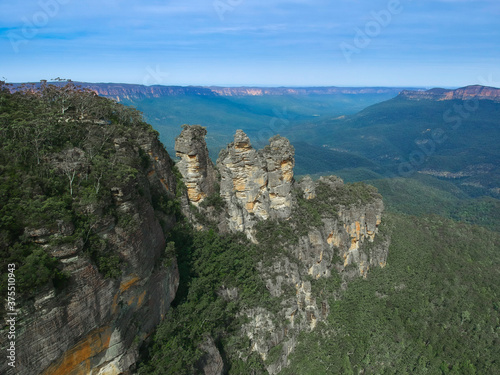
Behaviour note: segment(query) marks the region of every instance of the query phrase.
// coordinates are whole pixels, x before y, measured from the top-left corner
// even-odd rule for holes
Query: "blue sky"
[[[187,0],[140,0],[47,0],[33,1],[19,0],[0,3],[0,76],[11,82],[32,81],[61,77],[79,81],[179,85],[383,86],[456,87],[479,83],[500,87],[500,0],[492,0]]]

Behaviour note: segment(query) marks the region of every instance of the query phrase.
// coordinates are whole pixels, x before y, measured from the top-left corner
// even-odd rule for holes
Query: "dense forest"
[[[459,223],[436,216],[415,217],[403,215],[391,215],[386,218],[385,230],[391,231],[392,239],[387,268],[372,270],[368,278],[353,281],[340,299],[332,300],[332,312],[327,323],[310,334],[303,337],[290,366],[283,374],[330,374],[334,373],[353,374],[361,372],[365,374],[491,374],[500,372],[500,298],[498,265],[500,260],[500,235],[480,227]]]

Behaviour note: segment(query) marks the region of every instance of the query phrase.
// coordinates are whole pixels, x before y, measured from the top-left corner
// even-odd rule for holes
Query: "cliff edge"
[[[404,90],[398,95],[402,98],[413,100],[434,100],[438,101],[449,100],[491,100],[496,102],[500,102],[500,89],[498,88],[476,85],[473,85],[453,90],[438,88],[431,89],[426,91],[416,91]]]

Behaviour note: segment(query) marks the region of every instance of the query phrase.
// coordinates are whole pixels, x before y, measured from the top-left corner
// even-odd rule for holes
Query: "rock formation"
[[[306,176],[300,181],[299,186],[303,191],[303,198],[308,200],[313,199],[316,197],[315,189],[315,185],[313,181],[310,176]]]
[[[309,176],[296,183],[293,178],[294,150],[287,139],[278,136],[271,138],[269,144],[261,150],[255,150],[246,134],[239,129],[234,136],[234,141],[220,152],[217,165],[220,176],[220,196],[225,202],[225,210],[216,220],[224,221],[227,230],[245,233],[250,240],[257,243],[260,222],[273,221],[277,227],[280,222],[299,234],[292,235],[296,240],[282,239],[280,254],[258,264],[258,269],[271,295],[279,301],[279,313],[273,312],[265,306],[250,308],[241,312],[247,319],[247,323],[241,327],[241,335],[247,336],[251,343],[251,351],[256,351],[267,364],[267,371],[271,374],[276,374],[287,365],[289,355],[294,349],[298,335],[301,331],[310,331],[327,318],[329,307],[326,296],[321,296],[312,290],[311,279],[327,278],[340,274],[344,288],[352,277],[365,276],[371,267],[385,266],[390,240],[378,234],[382,218],[383,204],[380,196],[371,188],[360,185],[353,189],[336,176],[322,177],[315,182]],[[206,148],[202,138],[190,131],[184,131],[183,143],[196,145],[191,151],[192,158]],[[298,203],[302,198],[304,204],[316,210],[321,220],[312,226],[302,218]],[[179,168],[185,180],[190,182],[189,188],[198,193],[188,195],[198,197],[203,179],[192,177],[187,168]],[[221,290],[219,294],[226,299],[238,298],[238,289],[232,290]],[[270,362],[268,358],[269,352],[279,344],[282,354]],[[206,207],[197,207],[200,212],[206,213]],[[198,137],[195,142],[187,137]],[[186,149],[180,157],[189,154]],[[249,353],[240,353],[244,358]]]
[[[270,139],[270,144],[263,149],[258,151],[253,148],[247,135],[242,130],[237,130],[233,142],[220,152],[217,164],[221,177],[220,190],[221,197],[225,200],[229,217],[229,229],[245,232],[249,238],[255,241],[253,228],[258,220],[262,220],[287,217],[291,214],[292,202],[291,189],[293,180],[294,150],[287,139],[277,136]]]
[[[204,138],[206,134],[206,129],[198,125],[191,126],[185,125],[181,133],[176,139],[175,148],[176,152],[176,156],[182,159],[176,164],[183,177],[184,184],[186,185],[189,201],[196,206],[202,202],[207,196],[215,192],[216,178],[216,172],[212,162],[209,157],[208,150]]]
[[[12,216],[32,206],[36,215],[15,221],[15,233],[1,232],[0,245],[14,249],[7,256],[28,254],[18,257],[19,297],[16,289],[16,368],[11,368],[4,360],[0,365],[1,374],[130,374],[137,370],[139,348],[151,341],[153,330],[163,320],[155,342],[168,342],[142,369],[163,371],[170,366],[170,354],[159,364],[157,354],[186,349],[183,344],[170,346],[179,336],[168,329],[180,326],[177,315],[188,315],[189,320],[203,318],[194,330],[189,324],[180,329],[190,332],[178,342],[186,343],[191,354],[173,360],[170,372],[181,365],[209,375],[220,375],[233,365],[241,371],[246,369],[245,361],[251,357],[249,365],[264,366],[269,374],[278,374],[288,363],[300,333],[319,329],[330,313],[329,300],[342,297],[341,291],[353,277],[365,276],[370,268],[385,265],[389,240],[381,229],[383,205],[377,189],[361,184],[345,184],[339,177],[305,178],[297,184],[294,179],[294,149],[287,139],[275,135],[262,150],[255,150],[244,132],[238,129],[231,144],[220,152],[216,169],[210,160],[205,140],[206,130],[200,126],[185,126],[176,141],[176,152],[180,160],[176,167],[158,139],[158,135],[134,111],[109,102],[87,120],[80,112],[61,120],[68,128],[48,126],[54,134],[66,130],[55,149],[51,147],[31,159],[20,153],[17,160],[26,160],[25,172],[31,172],[38,163],[55,184],[44,190],[36,182],[24,197],[34,206],[15,205],[22,199],[10,199]],[[181,280],[175,252],[182,256],[183,295],[174,314],[167,314]],[[96,97],[77,91],[74,100]],[[7,334],[0,336],[0,348],[7,349]],[[37,215],[51,204],[55,204],[49,215]],[[102,120],[102,113],[121,122]],[[193,232],[189,224],[199,230],[210,229],[205,233]],[[18,144],[25,148],[27,141],[23,137]],[[18,166],[8,164],[13,175]],[[23,123],[26,130],[36,125]],[[36,181],[39,176],[25,174]],[[18,179],[19,187],[27,180]],[[224,326],[217,326],[222,316]],[[33,281],[32,273],[41,278]],[[4,256],[4,263],[12,261]]]

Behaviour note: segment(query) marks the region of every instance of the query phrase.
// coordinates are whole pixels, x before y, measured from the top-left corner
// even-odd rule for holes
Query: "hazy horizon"
[[[416,89],[427,90],[435,88],[452,89],[457,89],[463,87],[477,85],[482,85],[479,83],[473,83],[463,86],[445,86],[443,85],[437,86],[381,86],[345,85],[291,85],[276,85],[247,83],[239,84],[240,83],[230,84],[179,84],[160,84],[144,85],[143,83],[125,82],[106,82],[102,81],[98,82],[82,81],[78,81],[65,77],[60,80],[42,78],[38,80],[13,82],[11,81],[6,81],[6,83],[17,85],[20,84],[35,84],[45,80],[49,83],[53,83],[70,81],[74,83],[96,84],[141,85],[147,87],[196,87],[211,88],[209,87],[232,88],[329,88],[333,87],[338,88],[369,88],[392,89],[406,89],[411,88]]]

